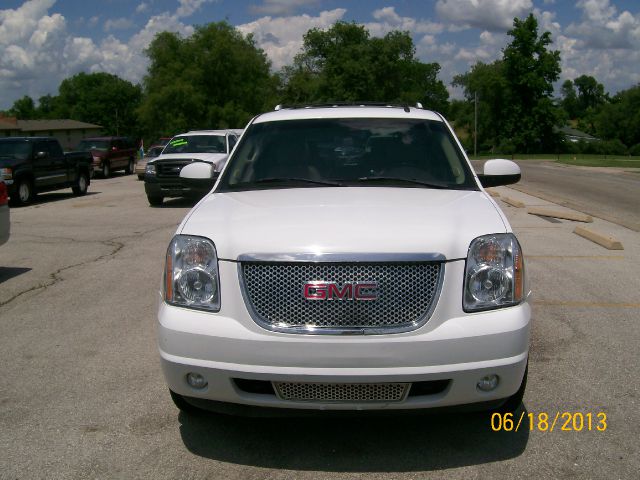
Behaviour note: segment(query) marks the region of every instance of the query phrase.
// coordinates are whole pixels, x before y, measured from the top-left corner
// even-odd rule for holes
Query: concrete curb
[[[526,205],[523,202],[509,197],[502,196],[501,199],[504,202],[514,207],[518,208],[522,208]]]
[[[559,218],[588,223],[592,223],[594,219],[590,216],[580,212],[572,211],[567,211],[555,210],[547,208],[534,207],[530,207],[527,212],[528,214],[550,217]]]
[[[613,237],[585,228],[586,227],[577,226],[572,232],[595,243],[607,249],[612,250],[624,250],[623,246],[621,242]]]

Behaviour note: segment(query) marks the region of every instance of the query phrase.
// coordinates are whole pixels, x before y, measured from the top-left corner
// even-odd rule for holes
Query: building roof
[[[574,137],[579,139],[590,140],[597,140],[597,138],[589,134],[570,127],[569,126],[565,126],[558,129],[560,132],[566,136]]]
[[[18,129],[24,132],[41,131],[66,130],[89,129],[102,129],[102,126],[69,119],[53,119],[51,120],[17,120],[17,129]],[[13,127],[15,130],[16,126]]]

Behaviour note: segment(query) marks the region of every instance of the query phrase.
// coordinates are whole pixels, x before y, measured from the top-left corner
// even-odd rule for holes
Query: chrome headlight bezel
[[[166,253],[163,286],[163,298],[166,303],[175,306],[217,313],[220,309],[220,288],[218,258],[214,243],[209,238],[191,235],[176,235],[170,243]]]
[[[521,304],[526,299],[525,288],[525,277],[524,260],[521,247],[516,237],[511,233],[482,235],[472,241],[469,247],[465,267],[463,294],[462,302],[464,311],[469,313],[509,307]]]

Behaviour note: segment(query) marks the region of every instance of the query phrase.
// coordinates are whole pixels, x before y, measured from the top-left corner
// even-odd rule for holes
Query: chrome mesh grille
[[[280,399],[292,401],[348,402],[398,402],[404,400],[411,384],[405,383],[354,384],[299,383],[293,382],[273,382],[275,390]]]
[[[267,328],[284,331],[303,330],[307,333],[332,333],[337,330],[361,330],[365,333],[387,332],[395,330],[410,330],[419,326],[426,321],[438,294],[442,264],[433,262],[415,263],[314,263],[242,262],[241,269],[246,300],[255,320]],[[373,301],[342,300],[322,301],[306,300],[303,295],[305,283],[314,281],[336,282],[339,286],[351,282],[376,282],[378,286],[378,298]]]

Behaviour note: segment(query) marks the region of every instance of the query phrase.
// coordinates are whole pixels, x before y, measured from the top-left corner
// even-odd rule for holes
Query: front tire
[[[135,166],[134,165],[134,160],[130,158],[127,166],[125,170],[125,173],[128,175],[132,174],[134,170]]]
[[[32,203],[35,196],[35,193],[32,181],[29,179],[22,179],[18,181],[16,189],[16,194],[14,198],[12,198],[14,204],[18,206],[24,206],[28,205]]]
[[[148,201],[151,206],[161,206],[163,203],[164,198],[162,196],[148,195],[147,194]]]
[[[110,163],[107,161],[105,161],[102,166],[102,170],[101,171],[103,178],[108,178],[111,174]]]
[[[72,190],[75,196],[82,196],[86,194],[88,189],[89,181],[87,174],[83,172],[79,172],[78,179],[75,186],[72,187]]]

